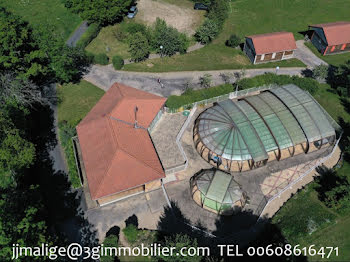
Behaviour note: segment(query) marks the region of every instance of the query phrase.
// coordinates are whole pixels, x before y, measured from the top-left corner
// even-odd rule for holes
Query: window
[[[261,57],[261,60],[264,60],[265,59],[265,55],[264,53]]]
[[[275,59],[276,55],[276,53],[273,53],[272,55],[272,59]]]
[[[346,44],[343,44],[341,48],[341,50],[345,50]]]
[[[335,50],[335,46],[332,46],[331,50],[329,51],[333,52]]]

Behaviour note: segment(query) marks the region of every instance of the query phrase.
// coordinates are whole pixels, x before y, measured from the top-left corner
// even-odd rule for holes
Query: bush
[[[128,242],[131,244],[135,243],[138,239],[139,232],[138,228],[134,225],[132,224],[130,224],[124,228],[123,231],[124,234]]]
[[[205,19],[204,23],[198,28],[195,34],[196,40],[203,44],[207,44],[211,42],[217,35],[219,31],[219,29],[217,23],[209,19]]]
[[[205,89],[196,90],[190,89],[188,89],[180,96],[173,95],[168,98],[166,102],[166,106],[171,109],[175,109],[179,108],[184,105],[192,103],[211,98],[222,95],[227,94],[234,91],[233,86],[229,84],[224,84],[226,85],[222,85]]]
[[[96,64],[103,65],[107,65],[109,63],[109,59],[107,55],[103,53],[99,53],[99,54],[94,55],[93,59],[93,63]]]
[[[225,42],[226,46],[232,47],[236,47],[239,46],[240,42],[241,44],[241,40],[237,35],[233,34],[232,34],[229,39]]]
[[[313,70],[313,78],[321,80],[327,79],[326,78],[328,75],[328,66],[326,65],[321,64],[321,65],[316,66]]]
[[[124,61],[122,57],[115,55],[117,56],[113,56],[112,61],[113,65],[116,70],[118,70],[122,68],[124,64]]]
[[[104,241],[103,242],[104,247],[117,247],[118,245],[118,236],[114,235],[109,235],[111,236],[106,237]],[[101,262],[111,262],[115,261],[115,257],[111,256],[112,255],[108,255],[106,256],[101,256],[100,261]]]
[[[272,84],[283,85],[290,84],[294,84],[301,88],[302,89],[307,91],[311,94],[315,94],[315,93],[318,89],[320,85],[316,80],[309,78],[303,78],[298,76],[278,75],[272,73],[268,73],[263,75],[262,75],[251,78],[245,78],[237,82],[237,85],[242,89],[247,89],[249,88]]]
[[[88,28],[84,34],[81,37],[78,41],[77,44],[78,47],[84,48],[95,38],[96,38],[101,28],[98,23],[91,23]]]

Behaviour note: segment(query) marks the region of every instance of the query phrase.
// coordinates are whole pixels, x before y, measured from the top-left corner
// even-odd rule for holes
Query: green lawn
[[[34,26],[39,24],[44,25],[48,25],[52,26],[66,39],[68,39],[69,35],[75,30],[82,21],[82,19],[76,14],[71,13],[68,9],[66,9],[60,0],[0,0],[0,5],[6,8],[10,11],[22,17]]]
[[[322,261],[350,261],[350,210],[344,211],[340,213],[325,206],[318,198],[315,188],[315,181],[292,197],[280,210],[271,221],[281,229],[282,233],[290,243],[294,245],[298,244],[302,247],[307,247],[314,244],[317,248],[330,246],[335,247],[339,247],[339,255],[337,258],[334,254],[328,259],[323,259]],[[340,116],[347,121],[350,121],[350,115],[345,110],[344,106],[341,105],[340,97],[332,91],[328,85],[323,84],[314,96],[318,102],[322,105],[333,118],[337,120]],[[350,163],[344,162],[344,165],[336,172],[346,175],[350,178]],[[320,261],[320,256],[309,257],[309,261]],[[312,229],[314,227],[315,231],[311,233]]]
[[[135,71],[149,71],[153,72],[170,71],[197,70],[228,69],[233,69],[245,67],[249,68],[268,67],[275,67],[277,64],[269,63],[256,66],[246,66],[250,63],[243,53],[226,47],[224,44],[232,33],[239,35],[242,39],[247,35],[272,32],[277,31],[290,31],[294,33],[296,40],[304,38],[299,32],[307,30],[309,24],[331,22],[342,20],[349,20],[350,1],[346,0],[310,0],[306,1],[294,0],[251,0],[247,1],[232,1],[229,16],[224,26],[223,30],[216,40],[207,47],[193,53],[166,59],[157,59],[137,64],[126,65],[124,70]],[[296,66],[297,62],[293,61],[284,63],[279,66]]]
[[[296,59],[286,60],[278,62],[267,63],[253,66],[247,56],[240,50],[230,48],[222,44],[211,44],[201,49],[195,51],[187,54],[170,57],[166,57],[159,59],[148,60],[143,62],[125,65],[123,69],[127,71],[163,72],[180,71],[209,70],[236,69],[247,68],[263,68],[280,66],[281,67],[306,67],[302,62]]]
[[[127,43],[125,42],[118,41],[114,34],[118,29],[120,27],[120,23],[115,25],[109,26],[102,28],[97,37],[93,40],[91,42],[86,48],[86,52],[87,51],[93,54],[105,53],[110,59],[110,62],[113,56],[118,55],[125,59],[130,58],[130,55],[128,51],[129,48]]]
[[[314,54],[329,64],[336,66],[338,66],[345,63],[346,61],[350,60],[350,52],[342,53],[343,54],[328,55],[324,56],[319,53],[317,49],[313,46],[311,42],[307,42],[306,45]]]
[[[59,100],[58,109],[58,122],[66,121],[70,126],[76,126],[86,115],[102,96],[103,96],[104,92],[103,90],[84,80],[77,84],[70,83],[58,87],[58,96]]]

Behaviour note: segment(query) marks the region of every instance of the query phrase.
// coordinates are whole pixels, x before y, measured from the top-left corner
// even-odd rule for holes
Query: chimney
[[[138,128],[137,121],[137,116],[138,108],[136,105],[134,111],[135,115],[135,119],[134,128]]]

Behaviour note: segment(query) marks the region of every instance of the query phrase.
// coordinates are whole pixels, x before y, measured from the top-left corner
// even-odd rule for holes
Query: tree
[[[218,34],[219,30],[217,23],[211,20],[207,19],[205,19],[204,23],[199,27],[195,34],[196,40],[203,44],[207,44],[213,40],[216,36]]]
[[[51,73],[51,81],[56,81],[62,83],[74,81],[78,80],[83,72],[84,72],[89,63],[87,55],[81,47],[70,47],[66,45],[64,40],[62,36],[57,34],[55,29],[52,27],[40,26],[35,30],[35,35],[38,40],[38,44],[40,48],[46,55],[48,59],[48,66]]]
[[[328,75],[328,66],[323,64],[321,64],[317,66],[313,69],[312,73],[313,71],[313,78],[317,79],[318,80],[324,81]]]
[[[131,55],[131,59],[137,62],[145,60],[149,56],[150,52],[150,48],[149,43],[147,39],[143,34],[138,32],[139,33],[137,33],[130,37],[129,47],[129,51]]]
[[[188,39],[185,34],[179,33],[174,27],[168,26],[164,20],[157,18],[155,24],[153,40],[153,47],[156,51],[162,55],[171,56],[175,54],[176,52],[185,53],[188,47],[189,43]],[[162,46],[162,48],[159,47]]]
[[[203,258],[197,255],[193,256],[178,256],[175,254],[179,253],[182,248],[197,248],[197,240],[195,239],[191,239],[188,235],[182,234],[177,234],[174,236],[170,237],[166,237],[163,245],[161,246],[165,246],[171,248],[171,247],[175,247],[175,249],[173,253],[173,256],[164,256],[160,255],[158,261],[171,262],[179,262],[177,261],[184,262],[190,261],[193,262],[199,262]]]
[[[238,35],[232,34],[228,40],[227,39],[225,43],[226,45],[227,46],[232,47],[236,47],[241,43],[241,39],[237,36]]]
[[[90,22],[94,22],[98,23],[102,25],[112,24],[116,22],[121,21],[126,13],[133,2],[133,0],[63,0],[66,7],[72,9],[72,11],[80,14],[82,18],[87,20]]]
[[[48,65],[48,59],[44,51],[40,49],[37,42],[34,37],[31,27],[19,17],[7,11],[3,8],[0,8],[0,71],[9,71],[20,75],[21,77],[28,78],[37,82],[48,74],[47,63]]]

